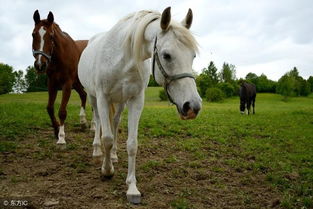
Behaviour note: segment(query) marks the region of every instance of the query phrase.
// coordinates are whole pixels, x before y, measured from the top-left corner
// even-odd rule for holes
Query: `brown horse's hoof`
[[[87,123],[82,123],[81,125],[80,123],[81,129],[81,131],[85,131],[88,127]]]

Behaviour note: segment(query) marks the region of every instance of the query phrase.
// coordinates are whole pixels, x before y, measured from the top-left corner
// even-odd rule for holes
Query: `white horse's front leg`
[[[121,114],[123,111],[125,106],[124,102],[123,104],[119,104],[118,107],[117,111],[114,116],[113,123],[113,128],[114,138],[113,147],[111,153],[111,158],[114,163],[118,162],[117,151],[117,144],[118,132],[118,128],[120,121]]]
[[[128,138],[127,142],[128,162],[128,173],[127,177],[126,182],[128,186],[127,194],[127,198],[131,203],[138,204],[141,202],[141,194],[137,188],[136,183],[135,169],[137,149],[138,147],[137,139],[138,131],[138,127],[139,121],[143,107],[144,101],[144,90],[143,90],[140,95],[133,99],[129,101],[128,106],[129,106],[128,119]]]
[[[108,178],[112,177],[114,173],[114,169],[111,158],[111,150],[113,146],[113,136],[111,127],[110,114],[110,109],[109,111],[110,106],[109,102],[107,100],[103,94],[104,93],[99,93],[99,97],[97,94],[97,107],[101,123],[102,136],[101,137],[103,147],[104,145],[105,154],[101,170],[103,177]]]

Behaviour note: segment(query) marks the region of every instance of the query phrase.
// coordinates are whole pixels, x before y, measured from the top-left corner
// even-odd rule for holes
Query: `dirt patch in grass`
[[[19,142],[15,151],[1,152],[1,165],[0,176],[1,198],[27,199],[32,208],[86,208],[90,209],[113,208],[257,208],[280,207],[280,194],[271,187],[265,180],[265,175],[245,167],[238,169],[238,166],[232,166],[225,162],[229,156],[220,154],[224,152],[221,144],[208,140],[206,145],[197,149],[196,154],[194,148],[187,145],[182,147],[174,137],[154,138],[146,138],[140,142],[137,158],[137,185],[143,196],[141,204],[135,206],[128,203],[126,197],[127,187],[125,183],[127,172],[127,161],[126,142],[127,135],[125,127],[120,133],[118,150],[119,162],[115,165],[115,175],[111,180],[101,181],[100,176],[100,170],[101,162],[96,162],[92,157],[92,146],[93,132],[80,132],[78,125],[66,128],[67,147],[63,150],[57,147],[53,135],[52,129],[48,128],[41,129],[34,135],[26,137]]]

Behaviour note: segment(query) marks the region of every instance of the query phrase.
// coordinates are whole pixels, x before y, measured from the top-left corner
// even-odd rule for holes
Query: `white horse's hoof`
[[[93,122],[91,122],[90,127],[90,131],[95,131],[96,129],[95,123]]]
[[[104,171],[104,169],[101,169],[101,177],[100,175],[101,180],[104,180],[102,181],[109,179],[111,179],[114,175],[114,169],[112,166],[112,169],[108,172]]]
[[[118,158],[117,157],[115,158],[111,157],[112,164],[113,163],[118,163]]]
[[[141,203],[141,194],[138,190],[135,183],[131,183],[130,185],[129,183],[129,187],[128,190],[126,194],[127,198],[128,201],[133,204],[137,204]]]
[[[118,161],[118,159],[117,154],[112,154],[111,152],[111,159],[112,163],[117,163]]]
[[[101,150],[101,149],[100,145],[94,145],[93,154],[92,156],[95,157],[101,157],[103,154]]]
[[[114,173],[114,168],[112,164],[111,164],[110,168],[104,168],[104,166],[101,167],[101,177],[102,181],[104,179],[111,179],[113,177]]]
[[[135,204],[140,204],[141,202],[141,194],[134,195],[132,194],[127,194],[127,199],[130,203]]]

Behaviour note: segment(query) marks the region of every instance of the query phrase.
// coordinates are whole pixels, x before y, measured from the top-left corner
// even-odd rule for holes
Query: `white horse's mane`
[[[124,22],[130,19],[132,20],[132,24],[129,24],[125,38],[124,42],[124,46],[136,61],[137,65],[141,65],[141,64],[145,58],[144,55],[144,51],[143,44],[145,40],[144,35],[146,27],[153,21],[161,18],[161,14],[156,11],[143,10],[138,12],[131,14],[123,18],[120,22]],[[176,22],[172,20],[168,29],[172,31],[179,41],[187,47],[193,50],[198,53],[198,44],[190,31],[181,24]]]
[[[129,15],[122,20],[127,21],[125,20],[131,19],[132,23],[130,25],[129,23],[128,31],[125,37],[124,44],[124,46],[133,57],[138,64],[143,61],[143,56],[144,50],[143,46],[144,38],[144,33],[147,26],[150,23],[154,20],[158,19],[162,16],[159,12],[153,11],[144,10]]]

